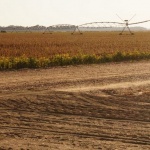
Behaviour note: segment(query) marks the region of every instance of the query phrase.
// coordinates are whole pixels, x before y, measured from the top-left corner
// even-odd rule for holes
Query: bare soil
[[[58,67],[46,69],[38,69],[32,70],[26,69],[15,71],[6,71],[0,72],[0,150],[82,150],[94,150],[92,149],[99,150],[149,150],[150,148],[150,61],[140,61],[142,62],[111,63],[109,64],[71,66],[63,67]]]

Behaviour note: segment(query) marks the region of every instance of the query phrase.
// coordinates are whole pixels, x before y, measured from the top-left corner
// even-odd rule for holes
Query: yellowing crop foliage
[[[91,63],[109,62],[114,61],[130,60],[149,59],[150,57],[150,32],[136,32],[134,36],[128,35],[124,35],[120,36],[117,32],[86,32],[82,35],[72,35],[67,32],[61,33],[57,32],[52,34],[30,33],[14,33],[0,34],[0,69],[4,69],[23,68],[27,67],[28,68],[47,67],[57,65],[67,65]]]

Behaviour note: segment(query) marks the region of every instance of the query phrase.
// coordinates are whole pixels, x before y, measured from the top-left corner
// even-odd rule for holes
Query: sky
[[[79,25],[85,23],[93,22],[112,21],[123,22],[117,17],[117,13],[123,20],[132,18],[135,13],[137,15],[130,22],[136,22],[141,21],[150,20],[150,0],[0,0],[0,26],[17,25],[26,26],[41,25],[48,26],[58,24],[68,24]],[[150,22],[142,24],[139,25],[150,29]]]

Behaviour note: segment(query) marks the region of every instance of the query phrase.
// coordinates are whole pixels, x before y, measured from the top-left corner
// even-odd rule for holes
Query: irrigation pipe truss
[[[53,26],[45,27],[43,28],[44,32],[43,31],[44,35],[46,33],[52,33],[54,31],[71,31],[71,34],[74,34],[77,30],[81,35],[83,32],[84,31],[88,31],[90,29],[95,31],[102,30],[100,31],[104,30],[105,31],[107,29],[109,31],[116,29],[117,29],[119,32],[122,27],[122,32],[121,30],[120,35],[122,35],[126,28],[132,36],[135,33],[131,32],[131,31],[129,26],[133,25],[138,24],[149,22],[150,22],[150,20],[147,20],[138,22],[130,23],[130,21],[133,17],[129,20],[122,20],[121,18],[122,22],[94,22],[86,23],[79,25],[63,24],[51,25]],[[32,32],[32,28],[30,27],[26,27],[25,30],[25,32]],[[19,30],[19,26],[17,30],[17,27],[16,27],[12,29],[12,32],[18,32]],[[40,31],[41,29],[41,28],[39,25],[37,28],[37,31]]]

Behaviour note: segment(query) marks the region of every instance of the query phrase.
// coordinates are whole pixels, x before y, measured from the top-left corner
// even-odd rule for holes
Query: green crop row
[[[104,53],[100,55],[94,55],[96,54],[90,55],[80,54],[73,56],[68,55],[70,54],[55,55],[51,57],[48,58],[44,57],[38,58],[22,56],[20,57],[1,57],[0,60],[0,70],[14,69],[29,68],[45,68],[53,66],[63,66],[68,65],[87,64],[95,64],[109,62],[115,62],[131,60],[135,60],[150,59],[150,52],[143,52],[136,51],[132,52],[117,52],[112,54],[108,54]]]

